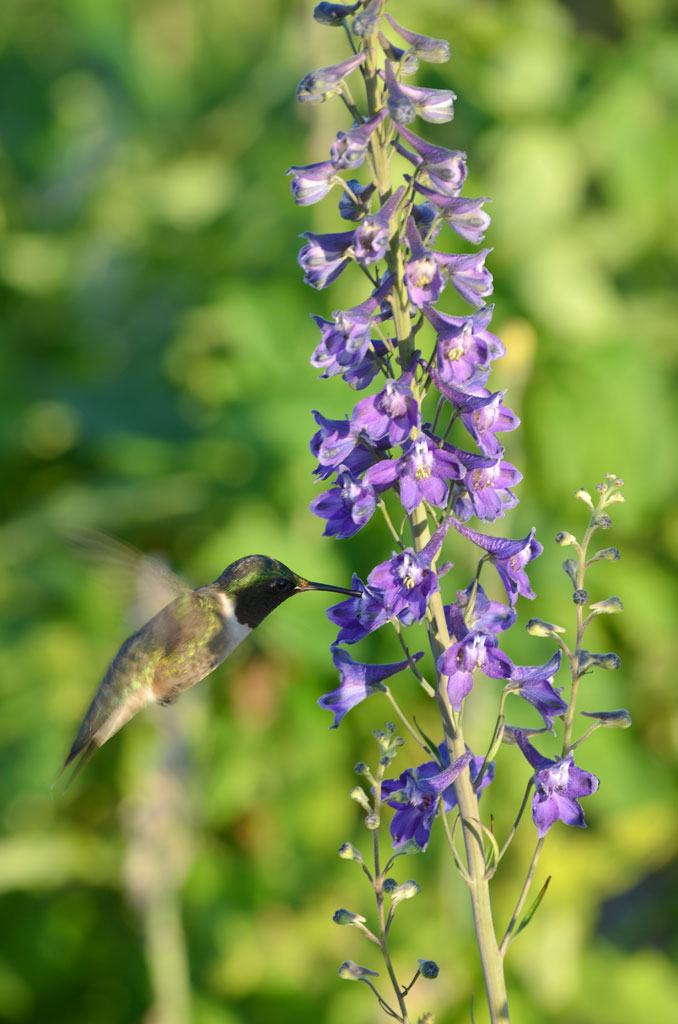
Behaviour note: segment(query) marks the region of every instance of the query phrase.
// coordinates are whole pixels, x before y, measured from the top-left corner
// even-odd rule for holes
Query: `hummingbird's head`
[[[309,581],[301,577],[279,561],[263,555],[249,555],[234,562],[226,568],[215,583],[234,601],[236,619],[254,628],[279,605],[294,594],[309,591],[327,591],[356,596],[354,591]]]

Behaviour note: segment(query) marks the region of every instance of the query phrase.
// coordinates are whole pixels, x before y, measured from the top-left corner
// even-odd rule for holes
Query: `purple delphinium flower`
[[[472,306],[479,307],[483,305],[482,299],[492,293],[493,287],[493,281],[492,276],[485,266],[485,259],[492,249],[483,249],[476,253],[466,254],[448,254],[437,251],[432,251],[436,260],[443,270],[445,275],[463,298]]]
[[[354,231],[336,233],[318,234],[311,232],[304,232],[301,237],[307,238],[308,242],[299,252],[298,261],[304,272],[304,281],[317,289],[323,289],[333,282],[351,262],[346,252],[353,246]]]
[[[383,107],[378,113],[359,125],[355,126],[348,132],[338,131],[336,139],[332,144],[330,150],[332,163],[336,169],[354,169],[360,166],[364,161],[371,134],[382,121],[386,115],[386,111]]]
[[[316,203],[325,197],[336,182],[336,172],[331,160],[304,166],[294,166],[289,168],[285,174],[292,175],[291,190],[296,204],[300,206],[306,206]]]
[[[313,415],[320,429],[313,436],[310,443],[311,452],[318,460],[318,465],[313,473],[321,479],[325,479],[333,473],[339,465],[344,464],[348,465],[347,461],[352,455],[356,447],[356,436],[348,419],[340,420],[331,420],[314,410]],[[354,473],[355,468],[349,465]]]
[[[357,479],[346,466],[341,466],[337,476],[336,486],[316,497],[310,504],[310,509],[316,516],[327,520],[323,535],[327,536],[336,535],[339,539],[355,535],[367,523],[375,511],[377,499],[374,489],[369,485]]]
[[[451,453],[440,448],[424,434],[419,434],[417,438],[405,444],[403,456],[396,460],[382,460],[367,470],[366,477],[377,490],[385,490],[399,480],[401,503],[409,515],[424,499],[436,507],[444,508],[447,502],[449,486],[447,481],[461,479],[464,474],[464,467]]]
[[[299,83],[296,93],[298,101],[314,104],[324,102],[328,97],[337,91],[344,77],[365,61],[366,54],[362,52],[338,64],[321,68],[308,73]]]
[[[372,183],[363,185],[355,179],[347,179],[345,184],[351,192],[345,189],[338,205],[341,219],[359,222],[367,213],[369,209],[369,201],[376,188]]]
[[[442,770],[437,762],[429,762],[414,769],[407,769],[397,780],[385,780],[382,784],[382,794],[394,797],[386,802],[396,810],[391,825],[391,833],[395,850],[412,838],[423,851],[428,844],[434,819],[439,813],[439,799],[447,790],[452,789],[454,781],[472,759],[469,751]],[[395,794],[403,798],[396,799]]]
[[[318,700],[319,705],[333,713],[334,721],[330,728],[336,728],[347,712],[373,693],[384,691],[383,681],[407,668],[409,664],[407,659],[396,663],[375,665],[356,662],[347,652],[333,644],[332,649],[333,661],[340,674],[340,686]],[[423,652],[419,652],[411,656],[411,660],[415,662],[423,658]]]
[[[405,191],[402,185],[377,213],[365,216],[355,233],[355,255],[358,262],[364,265],[368,265],[382,259],[389,244],[391,233],[391,219],[394,215]]]
[[[550,760],[539,753],[529,742],[523,730],[515,729],[514,733],[516,741],[529,763],[535,768],[534,777],[535,793],[532,805],[532,815],[539,839],[543,838],[554,823],[559,819],[566,824],[586,828],[583,811],[577,801],[581,798],[592,794],[598,789],[599,781],[593,774],[576,767],[572,751],[558,761]]]
[[[398,380],[388,379],[379,393],[361,400],[354,408],[351,419],[356,436],[363,434],[370,441],[375,443],[387,439],[391,445],[402,445],[411,435],[413,430],[417,435],[421,424],[421,415],[419,406],[412,392],[413,371],[409,370]]]
[[[490,201],[488,198],[479,198],[451,197],[432,190],[419,183],[415,183],[415,190],[426,198],[435,208],[440,218],[446,223],[461,237],[477,245],[483,240],[485,231],[490,223],[490,217],[482,208],[483,204]]]
[[[402,86],[397,79],[391,62],[388,58],[385,63],[384,78],[387,89],[386,99],[388,111],[394,123],[403,125],[413,121],[416,116],[416,112],[413,101],[405,92]]]
[[[423,307],[422,311],[437,333],[436,358],[437,369],[441,379],[465,390],[485,393],[484,385],[489,375],[489,362],[506,354],[501,340],[486,329],[492,315],[493,306],[486,307],[468,316],[462,317],[445,314],[428,305]]]
[[[543,547],[535,538],[535,528],[524,538],[515,540],[485,535],[470,528],[450,517],[451,523],[457,531],[487,552],[489,559],[494,565],[505,587],[511,606],[515,605],[518,594],[531,599],[535,597],[524,568],[529,562],[541,554]]]
[[[335,311],[331,322],[317,316],[312,317],[321,331],[321,340],[311,358],[311,365],[324,371],[323,376],[329,377],[358,365],[365,357],[371,344],[371,330],[379,303],[388,290],[389,278],[363,303],[344,311]]]
[[[432,188],[445,195],[455,198],[460,192],[467,174],[466,154],[458,151],[453,151],[427,143],[402,125],[394,125],[399,134],[415,152],[413,155],[400,145],[397,150],[419,169],[419,179],[423,174],[428,179]]]
[[[511,464],[500,459],[466,452],[454,446],[446,443],[443,448],[458,459],[466,470],[463,483],[466,493],[457,497],[453,505],[453,511],[461,521],[465,522],[474,514],[480,519],[490,522],[502,517],[505,509],[514,507],[519,501],[509,488],[518,484],[522,478],[522,474]]]
[[[345,643],[354,644],[385,624],[391,617],[390,611],[384,605],[379,592],[375,593],[354,573],[352,583],[352,589],[360,593],[360,597],[352,597],[328,608],[326,614],[329,620],[340,627],[335,644]]]
[[[450,645],[438,658],[437,667],[439,672],[448,677],[447,691],[451,703],[455,711],[459,711],[463,700],[472,689],[474,670],[478,668],[487,676],[497,679],[508,679],[511,675],[513,664],[506,654],[499,649],[496,635],[492,632],[481,630],[469,630],[460,609],[453,604],[450,608],[450,617],[456,642]]]
[[[389,59],[385,65],[384,77],[388,92],[387,105],[392,118],[399,125],[408,124],[417,115],[431,123],[444,123],[453,119],[455,94],[450,90],[432,89],[404,85],[396,81]],[[410,109],[414,111],[413,116],[409,116]]]
[[[445,287],[445,280],[432,250],[428,250],[423,244],[420,234],[412,217],[409,217],[407,227],[407,237],[411,252],[411,258],[408,262],[405,271],[405,282],[409,298],[412,304],[417,307],[435,302]]]
[[[439,576],[450,568],[449,563],[436,572],[431,566],[439,552],[448,529],[446,520],[436,531],[424,548],[417,552],[410,548],[393,554],[389,560],[376,566],[367,577],[368,588],[378,595],[383,605],[389,612],[389,618],[398,618],[403,625],[407,626],[424,618],[428,601],[431,595],[439,590]]]
[[[519,418],[509,409],[502,404],[504,391],[491,393],[483,387],[481,394],[471,394],[443,380],[435,367],[431,367],[430,374],[435,387],[460,415],[464,425],[482,453],[488,456],[499,456],[503,454],[503,448],[495,436],[499,432],[505,432],[515,429],[519,424]]]
[[[554,732],[553,721],[555,716],[563,715],[567,710],[568,706],[557,689],[553,687],[553,680],[560,667],[561,657],[561,651],[557,650],[548,662],[540,666],[513,666],[510,678],[510,689],[518,694],[535,707],[543,719],[545,724],[550,731]]]
[[[465,623],[470,630],[482,630],[498,633],[510,628],[516,622],[517,614],[513,608],[501,602],[490,601],[481,585],[475,580],[463,591],[458,591],[456,605],[464,616]],[[450,605],[445,609],[449,627],[453,630],[450,614]]]
[[[407,769],[398,779],[386,780],[382,783],[382,794],[387,797],[399,793],[401,800],[393,798],[386,802],[396,810],[391,827],[394,849],[410,839],[414,839],[421,848],[425,849],[428,843],[433,822],[439,810],[439,796],[442,796],[443,808],[446,814],[458,804],[452,778],[447,774],[450,770],[449,754],[444,741],[438,748],[442,766],[436,761],[429,761],[413,769]],[[485,758],[473,756],[469,751],[454,763],[455,778],[468,763],[471,781],[475,782]],[[478,794],[494,780],[495,762],[488,762],[478,789]]]

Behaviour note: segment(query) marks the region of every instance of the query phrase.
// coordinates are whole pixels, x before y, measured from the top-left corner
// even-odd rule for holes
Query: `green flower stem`
[[[515,821],[497,857],[497,860],[492,875],[496,868],[503,857],[511,842],[514,836],[525,809],[533,784],[533,780],[531,777],[526,787],[525,793]]]
[[[390,689],[385,686],[385,694],[393,707],[396,714],[406,729],[410,734],[418,745],[422,747],[427,754],[430,754],[428,747],[414,729],[407,718],[402,711],[396,701]]]
[[[526,878],[515,909],[499,948],[502,959],[505,955],[519,916],[526,900],[544,842],[544,836],[538,840]]]

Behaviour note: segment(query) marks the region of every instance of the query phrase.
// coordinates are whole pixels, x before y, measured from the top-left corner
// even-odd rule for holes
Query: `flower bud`
[[[369,977],[379,977],[378,973],[360,965],[350,960],[346,960],[340,967],[338,971],[340,977],[346,980],[362,980]]]
[[[362,807],[365,811],[371,812],[372,808],[366,793],[361,787],[357,786],[349,793],[350,797]]]
[[[577,562],[573,559],[567,559],[562,564],[563,569],[570,578],[575,588],[577,584]]]
[[[588,592],[584,589],[576,589],[572,595],[575,605],[584,605],[588,602],[589,598]]]
[[[418,959],[420,975],[427,979],[435,979],[439,973],[439,968],[436,962],[431,960]]]
[[[577,542],[576,538],[570,533],[566,531],[562,531],[557,534],[555,538],[556,543],[561,546],[566,546],[578,543]]]
[[[396,879],[390,877],[385,879],[382,884],[382,889],[384,893],[390,895],[396,891],[398,887],[398,884]]]
[[[368,765],[364,762],[358,762],[354,767],[354,773],[359,775],[363,775],[369,773],[369,769]]]
[[[612,488],[617,487],[621,487],[624,485],[624,481],[616,476],[614,473],[606,473],[606,480],[608,487]]]
[[[350,911],[344,908],[337,909],[332,917],[335,924],[342,925],[351,925],[366,923],[366,918],[363,916]]]
[[[599,528],[604,530],[609,529],[612,525],[612,521],[610,517],[606,514],[602,514],[594,518],[593,525]]]
[[[341,219],[357,222],[368,213],[369,205],[369,200],[375,188],[373,184],[363,185],[356,179],[348,179],[346,182],[355,198],[354,200],[348,192],[344,191],[338,205]]]
[[[342,859],[353,860],[363,864],[363,858],[359,850],[354,845],[349,842],[345,842],[338,850],[338,854]]]
[[[598,550],[589,560],[591,563],[598,560],[615,561],[619,560],[620,556],[620,551],[615,547],[609,547],[609,548]]]
[[[396,851],[392,854],[392,859],[399,856],[416,854],[422,852],[422,848],[414,838],[410,838],[400,845]],[[389,799],[392,797],[389,794]]]
[[[416,896],[420,893],[420,885],[415,881],[410,879],[400,885],[390,894],[394,905],[406,899],[410,899]]]
[[[593,510],[593,502],[590,493],[583,488],[579,488],[575,493],[574,496],[588,505]]]
[[[617,503],[625,503],[625,496],[618,492],[610,495],[606,500],[606,504]]]
[[[632,722],[629,712],[625,709],[619,709],[614,711],[588,712],[581,712],[581,714],[598,720],[599,724],[605,727],[612,728],[627,728],[631,726]]]
[[[313,11],[313,18],[321,24],[332,27],[340,26],[345,18],[356,11],[360,3],[349,5],[325,2],[318,3]]]
[[[418,1020],[417,1024],[434,1024],[434,1017],[431,1012],[427,1012],[421,1016]]]
[[[372,0],[359,15],[357,15],[352,24],[353,33],[358,36],[363,37],[371,35],[377,24],[380,12],[381,0]]]
[[[385,14],[386,19],[397,33],[408,42],[413,52],[422,60],[434,63],[443,63],[450,59],[450,50],[449,43],[445,40],[430,37],[409,31],[401,27],[390,14]]]
[[[623,605],[621,600],[615,596],[590,605],[590,609],[597,614],[613,614],[623,612]]]
[[[553,637],[557,634],[566,632],[565,628],[557,625],[546,622],[538,618],[531,618],[526,625],[526,630],[530,635],[544,637]]]
[[[579,658],[579,667],[580,671],[587,671],[594,667],[598,667],[607,670],[617,670],[621,665],[621,658],[615,653],[596,654],[582,649]]]
[[[366,816],[364,823],[367,828],[372,831],[376,831],[380,825],[380,816],[373,812]]]

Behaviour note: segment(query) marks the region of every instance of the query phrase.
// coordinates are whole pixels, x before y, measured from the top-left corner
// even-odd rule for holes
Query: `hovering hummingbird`
[[[250,555],[233,561],[213,583],[192,589],[165,570],[164,591],[178,595],[124,642],[109,667],[82,722],[64,765],[64,769],[80,755],[77,771],[88,758],[139,711],[150,703],[168,704],[219,666],[267,615],[292,595],[310,591],[322,591],[358,596],[355,591],[306,580],[277,560],[261,555]]]

